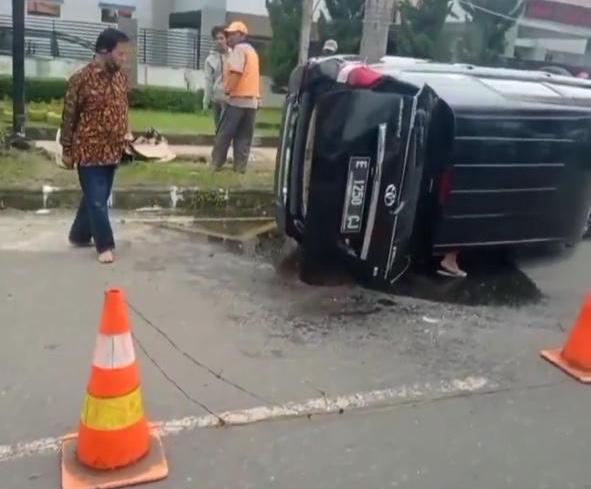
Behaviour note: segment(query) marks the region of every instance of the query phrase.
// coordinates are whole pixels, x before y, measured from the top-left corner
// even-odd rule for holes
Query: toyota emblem
[[[397,196],[397,190],[395,185],[394,184],[390,184],[386,189],[384,197],[384,202],[386,206],[386,207],[390,208],[394,206],[396,202]]]

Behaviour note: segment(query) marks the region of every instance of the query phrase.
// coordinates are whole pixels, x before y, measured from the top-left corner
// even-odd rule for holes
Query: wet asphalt
[[[172,488],[322,487],[331,488],[577,488],[591,487],[591,472],[584,458],[591,434],[585,408],[591,391],[540,360],[539,349],[562,344],[590,284],[591,241],[567,253],[479,259],[467,264],[471,279],[459,283],[427,275],[410,275],[394,293],[366,290],[347,280],[332,287],[311,287],[299,282],[294,247],[267,233],[265,240],[204,237],[203,233],[141,224],[126,215],[118,219],[118,263],[112,268],[97,266],[89,250],[69,250],[63,243],[70,215],[33,216],[6,212],[0,215],[0,319],[5,335],[0,345],[0,446],[62,434],[74,430],[87,376],[104,288],[122,286],[137,312],[131,313],[136,336],[156,364],[139,352],[146,405],[152,419],[170,419],[204,413],[188,396],[220,411],[334,395],[480,375],[490,382],[490,392],[451,400],[439,400],[329,417],[266,423],[239,428],[198,430],[165,440],[172,470],[169,480],[153,487]],[[0,481],[9,489],[56,487],[59,477],[57,455],[49,454],[0,463]],[[232,386],[191,363],[182,351],[232,381]],[[180,388],[163,378],[159,369],[164,369]],[[158,329],[173,338],[176,348],[164,339]],[[228,236],[245,232],[224,226]]]

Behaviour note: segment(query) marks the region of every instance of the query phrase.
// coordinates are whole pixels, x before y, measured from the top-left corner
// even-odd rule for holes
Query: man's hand
[[[74,167],[74,163],[72,153],[70,148],[64,148],[63,151],[61,159],[64,167],[68,169],[73,169]]]

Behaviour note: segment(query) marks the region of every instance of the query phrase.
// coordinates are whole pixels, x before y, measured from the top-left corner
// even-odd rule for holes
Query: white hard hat
[[[323,51],[334,53],[338,52],[338,45],[337,41],[333,39],[328,39],[325,43],[323,47]]]

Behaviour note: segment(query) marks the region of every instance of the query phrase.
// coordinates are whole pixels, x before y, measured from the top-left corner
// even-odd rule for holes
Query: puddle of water
[[[442,277],[433,272],[434,266],[429,267],[425,270],[414,270],[409,272],[387,291],[393,295],[401,295],[438,302],[475,306],[504,306],[519,307],[539,302],[544,297],[533,281],[517,268],[513,260],[508,257],[496,254],[484,252],[463,257],[463,265],[470,273],[467,279],[458,280]],[[294,244],[285,240],[276,229],[272,220],[249,221],[223,220],[195,224],[192,228],[211,242],[219,244],[227,251],[272,263],[279,274],[298,280],[300,275],[300,255]],[[354,281],[348,271],[344,268],[329,272],[323,270],[319,272],[323,285],[353,285]],[[375,308],[363,309],[350,313],[351,318],[357,315],[367,315],[376,312]],[[380,299],[387,302],[379,305],[389,306],[388,299]]]
[[[158,191],[151,189],[134,189],[114,192],[113,201],[115,209],[148,209],[157,214],[168,214],[172,213],[194,216],[199,222],[179,230],[187,231],[219,244],[228,251],[271,262],[281,275],[298,279],[301,272],[298,250],[277,232],[273,221],[274,210],[272,193],[267,191],[229,191],[225,190],[206,192],[171,187],[168,191]],[[470,305],[497,305],[520,306],[541,301],[542,294],[533,282],[510,259],[485,253],[464,257],[464,265],[470,274],[467,279],[459,280],[447,279],[433,274],[434,267],[428,270],[415,270],[408,273],[388,291],[395,295],[403,295],[440,302]],[[37,191],[14,190],[1,192],[0,201],[5,208],[44,212],[56,208],[76,208],[81,194],[78,190],[63,190],[45,186]],[[344,264],[335,270],[312,270],[315,285],[346,285],[355,283]],[[306,270],[308,283],[310,270]]]

